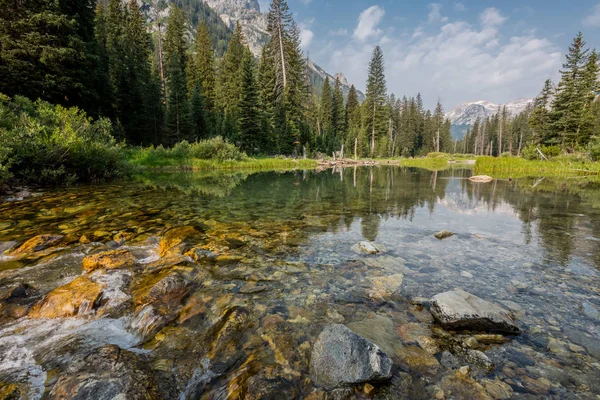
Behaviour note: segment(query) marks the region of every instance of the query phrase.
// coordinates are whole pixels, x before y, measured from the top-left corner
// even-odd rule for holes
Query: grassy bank
[[[471,168],[472,164],[467,163],[470,161],[475,160],[475,156],[471,155],[462,155],[454,154],[454,155],[443,153],[429,153],[426,157],[408,158],[380,159],[375,160],[377,163],[398,165],[406,167],[410,167],[421,168],[433,171],[438,171],[448,169],[454,167],[462,167]]]
[[[279,157],[265,157],[257,158],[249,157],[231,144],[218,137],[196,143],[181,142],[168,149],[161,146],[145,148],[131,148],[127,150],[126,157],[129,164],[138,169],[160,169],[199,170],[205,171],[214,170],[276,170],[300,168],[316,168],[318,163],[314,160]]]
[[[526,160],[522,158],[514,157],[478,157],[474,169],[475,174],[480,175],[487,175],[497,178],[548,177],[566,177],[593,176],[600,177],[600,162],[593,162],[571,157],[557,157],[548,161],[532,160]]]

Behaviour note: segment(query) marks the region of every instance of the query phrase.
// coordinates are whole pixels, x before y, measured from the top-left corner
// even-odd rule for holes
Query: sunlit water
[[[115,303],[108,314],[51,320],[34,320],[11,317],[0,307],[0,383],[20,383],[23,398],[39,398],[49,393],[73,359],[106,344],[115,344],[137,354],[148,362],[167,398],[303,398],[316,393],[308,374],[311,348],[325,324],[342,323],[378,344],[394,359],[394,379],[378,386],[372,396],[383,398],[432,398],[446,387],[446,398],[452,397],[445,380],[463,365],[470,365],[473,381],[484,385],[495,378],[509,385],[515,398],[598,398],[600,391],[600,184],[592,182],[533,179],[475,184],[468,180],[471,170],[436,172],[388,167],[335,170],[245,174],[172,174],[112,185],[49,190],[30,200],[0,203],[0,241],[23,241],[42,233],[66,235],[65,245],[42,256],[19,259],[0,257],[0,288],[20,281],[32,285],[34,297],[23,301],[28,307],[46,293],[81,274],[81,259],[91,252],[120,246],[132,250],[138,263],[135,269],[94,274],[107,287],[105,296]],[[469,334],[447,335],[434,323],[427,309],[410,303],[412,299],[431,296],[457,287],[511,309],[524,333],[505,343],[479,346],[494,365],[491,371],[451,350]],[[160,237],[170,227],[197,225],[207,235],[203,244],[215,255],[230,256],[224,260],[184,261],[192,289],[170,312],[172,317],[158,333],[151,331],[156,318],[148,308],[135,311],[129,299],[145,267],[158,259],[156,251]],[[406,358],[406,348],[420,347],[442,364],[429,373]],[[351,248],[364,239],[386,248],[383,254],[368,256],[355,253]],[[443,228],[456,234],[442,242],[432,236]],[[128,240],[123,244],[112,239],[125,232]]]

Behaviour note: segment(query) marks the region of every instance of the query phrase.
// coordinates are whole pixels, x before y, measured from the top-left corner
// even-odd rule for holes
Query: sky
[[[365,89],[368,64],[374,47],[380,44],[384,54],[388,92],[401,96],[413,96],[421,92],[426,107],[433,108],[439,99],[446,110],[467,101],[486,100],[501,104],[521,98],[532,98],[538,94],[547,78],[558,80],[560,69],[572,38],[581,30],[590,47],[600,46],[600,0],[594,0],[505,0],[501,2],[485,0],[439,0],[435,2],[386,0],[373,1],[323,0],[287,0],[291,10],[302,31],[303,47],[313,61],[332,74],[342,72],[351,83],[361,90]],[[259,0],[263,11],[268,11],[268,0]]]

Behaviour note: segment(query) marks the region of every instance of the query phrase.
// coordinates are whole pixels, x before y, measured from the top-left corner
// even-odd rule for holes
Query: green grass
[[[600,176],[600,162],[595,162],[573,159],[563,159],[559,158],[548,161],[532,160],[532,161],[517,157],[478,157],[475,166],[474,172],[478,175],[487,175],[497,178],[548,177],[592,176]]]
[[[179,156],[170,152],[150,152],[145,149],[129,149],[127,153],[127,160],[131,165],[140,169],[156,169],[202,170],[206,171],[211,170],[274,170],[304,168],[317,168],[317,163],[315,160],[303,159],[279,158],[255,158],[244,156],[237,160],[200,159],[189,155]]]

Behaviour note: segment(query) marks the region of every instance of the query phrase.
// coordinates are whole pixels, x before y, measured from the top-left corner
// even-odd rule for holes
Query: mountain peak
[[[341,84],[345,86],[350,86],[347,80],[347,79],[344,74],[340,72],[340,73],[335,74],[334,77],[335,79],[339,79]]]

